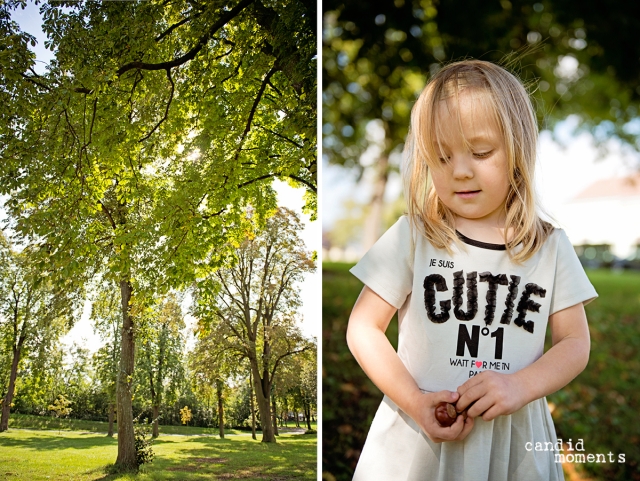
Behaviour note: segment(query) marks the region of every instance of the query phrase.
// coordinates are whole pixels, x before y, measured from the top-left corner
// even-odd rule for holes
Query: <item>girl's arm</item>
[[[440,402],[456,402],[459,393],[447,391],[432,393],[422,393],[386,337],[385,332],[396,309],[370,289],[365,286],[355,304],[350,317],[347,332],[347,342],[352,353],[364,371],[380,390],[385,394],[403,411],[411,417],[432,441],[438,442],[464,439],[473,427],[473,419],[468,416],[466,423],[461,415],[452,426],[445,428],[439,426],[435,419],[435,406]]]
[[[462,410],[475,401],[474,405],[469,408],[468,414],[473,417],[481,415],[486,422],[500,415],[511,414],[530,402],[557,391],[566,385],[585,369],[588,361],[590,346],[590,338],[583,304],[581,303],[555,313],[549,319],[553,346],[535,362],[529,366],[513,374],[506,374],[489,371],[485,371],[473,377],[458,388],[460,399],[457,404],[458,409]]]

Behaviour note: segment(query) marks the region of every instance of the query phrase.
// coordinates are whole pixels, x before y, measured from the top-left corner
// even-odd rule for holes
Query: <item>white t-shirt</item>
[[[398,355],[423,391],[455,390],[471,377],[486,370],[512,374],[536,361],[543,353],[547,321],[551,314],[579,303],[586,303],[597,297],[564,231],[556,229],[534,256],[521,265],[511,263],[503,245],[482,243],[460,235],[465,247],[453,246],[453,255],[434,247],[421,235],[412,233],[407,216],[402,216],[350,271],[391,305],[399,309]],[[554,462],[554,452],[526,450],[527,442],[556,442],[555,429],[544,397],[528,404],[516,413],[487,422],[477,417],[473,430],[465,440],[457,442],[432,443],[413,421],[385,396],[373,422],[355,474],[354,480],[527,480],[545,480],[563,479],[561,465]]]

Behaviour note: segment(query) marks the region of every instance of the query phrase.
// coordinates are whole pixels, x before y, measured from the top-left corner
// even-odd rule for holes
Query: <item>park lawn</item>
[[[224,439],[212,436],[161,435],[154,443],[153,448],[156,457],[152,463],[143,466],[138,475],[120,475],[108,474],[108,466],[114,462],[117,454],[117,439],[89,432],[10,429],[0,435],[0,480],[32,481],[49,480],[100,481],[123,480],[149,481],[154,480],[201,480],[232,479],[284,481],[289,480],[316,480],[316,435],[288,434],[279,435],[277,444],[267,444],[252,440],[250,434],[232,435]]]

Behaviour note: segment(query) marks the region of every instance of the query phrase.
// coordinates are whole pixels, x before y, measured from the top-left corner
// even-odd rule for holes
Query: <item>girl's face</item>
[[[441,165],[431,170],[434,187],[439,198],[456,216],[471,220],[480,221],[489,227],[504,227],[506,199],[510,189],[507,158],[503,136],[499,127],[493,118],[472,93],[461,92],[457,101],[452,98],[445,101],[440,101],[436,117],[441,134],[440,143],[435,145],[436,152],[440,152]]]

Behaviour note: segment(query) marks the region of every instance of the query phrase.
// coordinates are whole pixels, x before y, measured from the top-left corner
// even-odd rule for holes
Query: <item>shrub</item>
[[[153,440],[151,434],[151,428],[149,424],[141,424],[136,422],[134,425],[134,432],[136,456],[136,461],[138,468],[143,464],[152,462],[155,455],[152,449]]]

